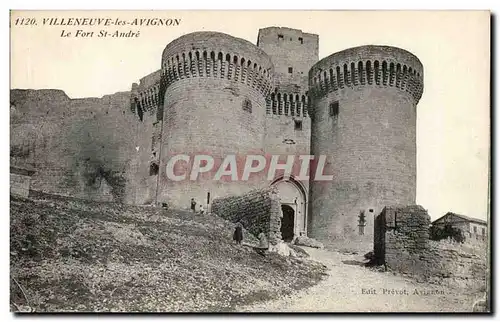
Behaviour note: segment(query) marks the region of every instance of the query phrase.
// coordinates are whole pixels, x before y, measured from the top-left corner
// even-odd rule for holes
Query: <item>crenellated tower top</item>
[[[273,86],[274,74],[274,67],[268,55],[249,41],[222,33],[205,31],[187,34],[176,39],[167,45],[162,56],[162,69],[166,79],[166,87],[174,82],[183,78],[202,77],[224,78],[245,84],[260,92],[265,97],[270,93]]]
[[[348,49],[331,55],[321,60],[310,69],[309,77],[310,94],[314,97],[322,97],[329,92],[342,90],[359,86],[395,87],[410,94],[416,105],[423,94],[423,66],[417,57],[408,51],[399,48],[388,46],[368,45]]]

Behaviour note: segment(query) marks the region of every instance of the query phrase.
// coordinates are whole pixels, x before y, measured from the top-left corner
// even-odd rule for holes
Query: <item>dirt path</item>
[[[317,285],[284,298],[247,307],[240,308],[236,311],[253,312],[451,312],[471,312],[475,296],[465,294],[461,291],[437,285],[418,283],[409,279],[386,272],[380,272],[360,266],[363,257],[358,255],[346,255],[334,252],[309,248],[304,248],[310,254],[312,259],[322,262],[329,268],[329,276]]]

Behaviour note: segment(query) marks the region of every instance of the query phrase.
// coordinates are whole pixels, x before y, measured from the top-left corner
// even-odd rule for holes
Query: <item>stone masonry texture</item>
[[[60,90],[11,90],[11,165],[23,166],[27,164],[37,170],[31,179],[31,189],[45,192],[106,201],[133,202],[134,192],[129,188],[133,186],[131,166],[134,155],[134,147],[136,131],[132,130],[137,127],[136,119],[129,109],[129,93],[119,93],[98,98],[70,99]]]
[[[400,254],[404,253],[413,254],[418,254],[429,247],[429,237],[430,217],[425,209],[420,206],[404,206],[399,207],[385,207],[376,219],[374,238],[374,247],[375,257],[385,262],[390,267],[401,267],[401,265],[408,265],[408,263],[402,263]]]
[[[96,200],[140,204],[167,204],[174,208],[189,208],[191,197],[199,204],[215,206],[210,201],[265,190],[285,179],[279,173],[270,181],[264,171],[247,181],[233,180],[227,176],[213,181],[213,177],[226,155],[236,155],[239,180],[243,171],[245,157],[250,154],[269,155],[323,155],[327,156],[324,174],[333,174],[333,181],[300,180],[305,208],[302,212],[308,235],[331,247],[343,240],[358,244],[373,241],[374,217],[387,204],[414,204],[416,191],[416,106],[423,93],[423,67],[418,58],[403,49],[374,45],[351,48],[331,55],[319,61],[319,36],[283,26],[259,29],[256,44],[223,33],[207,31],[186,34],[167,44],[158,62],[158,70],[133,83],[129,92],[121,92],[99,98],[71,99],[61,90],[11,90],[11,163],[20,166],[29,164],[36,170],[30,182],[32,190]],[[209,155],[215,159],[214,170],[191,180],[189,176],[196,154]],[[186,180],[176,181],[167,179],[166,164],[177,153],[191,156],[190,162],[177,162],[174,174],[188,173]],[[272,211],[281,212],[279,205],[272,203]],[[366,220],[360,226],[359,217],[363,211]]]
[[[16,195],[24,197],[29,197],[30,183],[31,178],[28,176],[14,173],[10,173],[10,194]]]
[[[254,190],[242,195],[219,198],[213,200],[211,211],[214,214],[234,223],[240,222],[246,230],[256,236],[261,232],[265,233],[271,245],[276,245],[281,238],[280,228],[282,215],[279,194],[275,189],[270,188],[259,190]]]
[[[279,27],[267,27],[259,30],[257,44],[257,46],[263,50],[270,56],[275,68],[275,74],[276,82],[283,85],[290,84],[295,84],[300,86],[307,87],[308,77],[308,73],[310,69],[318,60],[319,42],[318,35],[303,32],[295,29]]]
[[[449,279],[470,286],[476,283],[485,283],[488,274],[486,270],[487,264],[487,253],[486,248],[473,249],[472,245],[454,243],[447,241],[433,241],[429,239],[430,217],[425,209],[420,206],[394,206],[385,207],[375,220],[374,245],[374,252],[377,264],[385,264],[389,269],[428,280],[440,280]]]

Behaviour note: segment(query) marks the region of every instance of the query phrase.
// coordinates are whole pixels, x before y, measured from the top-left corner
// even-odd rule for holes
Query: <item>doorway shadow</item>
[[[291,206],[287,205],[281,205],[283,216],[281,224],[281,231],[282,239],[286,242],[290,242],[293,240],[294,234],[294,230],[295,212],[293,208]]]

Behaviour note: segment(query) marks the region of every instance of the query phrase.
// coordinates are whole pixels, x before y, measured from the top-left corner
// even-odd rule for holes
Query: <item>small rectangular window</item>
[[[301,44],[303,44],[303,39],[304,38],[300,37],[298,39]]]
[[[485,236],[485,228],[482,228],[482,235]]]
[[[150,164],[150,168],[149,175],[151,176],[158,175],[159,169],[159,168],[158,164],[154,163],[152,163]]]
[[[329,109],[329,113],[331,117],[338,117],[339,111],[339,102],[334,102],[330,104]]]
[[[477,228],[475,225],[473,228],[474,234],[478,233],[477,232]]]
[[[293,67],[288,67],[288,73],[291,73],[289,74],[293,73]]]
[[[302,130],[302,121],[300,120],[295,120],[295,127],[294,125],[295,130],[300,131]]]

